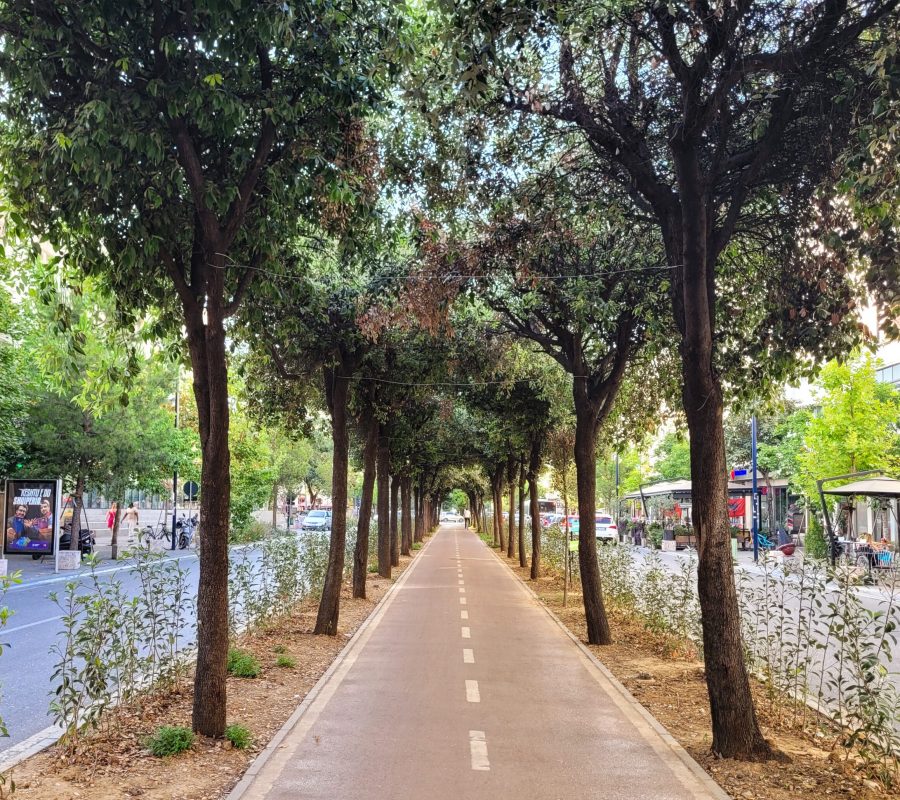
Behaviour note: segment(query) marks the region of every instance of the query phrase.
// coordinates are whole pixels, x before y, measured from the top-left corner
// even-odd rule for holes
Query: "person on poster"
[[[47,542],[51,541],[53,536],[53,511],[50,498],[43,498],[40,502],[40,517],[29,521],[37,536],[35,537],[42,541]]]
[[[32,538],[37,538],[37,533],[26,518],[28,508],[25,504],[20,504],[15,507],[14,515],[7,520],[6,537],[6,548],[11,549],[15,541],[22,539],[26,540],[17,544],[18,547],[27,547]]]

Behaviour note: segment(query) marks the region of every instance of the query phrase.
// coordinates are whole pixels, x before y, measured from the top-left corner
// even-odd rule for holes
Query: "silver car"
[[[332,511],[317,509],[309,512],[304,519],[301,528],[302,530],[317,531],[330,531],[332,522]]]

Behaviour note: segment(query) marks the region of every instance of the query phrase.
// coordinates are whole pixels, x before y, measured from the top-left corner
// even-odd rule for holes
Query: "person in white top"
[[[133,543],[135,532],[139,524],[139,512],[132,501],[122,516],[121,523],[127,526],[128,530],[128,541]]]

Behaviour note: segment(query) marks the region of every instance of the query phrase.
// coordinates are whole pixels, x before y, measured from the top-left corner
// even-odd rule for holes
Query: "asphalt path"
[[[711,800],[725,795],[586,650],[568,633],[476,535],[457,525],[443,527],[414,561],[304,703],[299,712],[230,795],[231,800],[333,800],[425,798],[432,800],[543,800],[574,797],[601,800]]]

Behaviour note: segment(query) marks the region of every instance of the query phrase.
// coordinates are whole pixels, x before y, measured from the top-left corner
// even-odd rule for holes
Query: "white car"
[[[307,531],[316,531],[329,532],[331,528],[332,511],[328,510],[323,510],[317,509],[309,512],[304,519],[302,524],[301,529]]]
[[[464,522],[464,517],[456,512],[450,511],[442,511],[438,520],[442,523],[449,523],[458,524]]]
[[[611,516],[602,514],[598,514],[595,518],[595,525],[596,537],[598,541],[616,543],[618,540],[618,533],[617,526]]]

